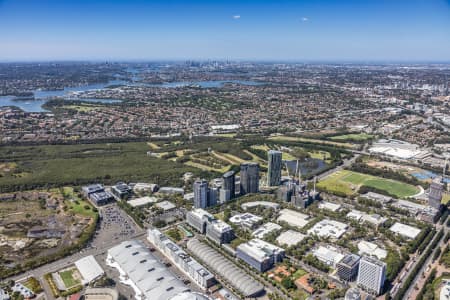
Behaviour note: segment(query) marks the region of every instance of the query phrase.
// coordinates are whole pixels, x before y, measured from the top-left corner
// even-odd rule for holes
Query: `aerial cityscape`
[[[332,0],[300,1],[158,1],[60,1],[52,0],[32,1],[0,0],[0,272],[0,300],[44,299],[91,300],[290,300],[337,299],[352,300],[387,299],[450,300],[450,2],[443,0],[380,1]]]

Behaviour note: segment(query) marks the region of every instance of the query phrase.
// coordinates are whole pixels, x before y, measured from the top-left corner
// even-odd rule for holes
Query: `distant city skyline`
[[[359,0],[261,1],[198,1],[164,0],[152,1],[135,0],[125,1],[87,0],[71,1],[44,0],[34,1],[0,0],[0,35],[2,40],[0,50],[0,61],[112,60],[215,60],[297,61],[400,62],[450,62],[450,0]]]

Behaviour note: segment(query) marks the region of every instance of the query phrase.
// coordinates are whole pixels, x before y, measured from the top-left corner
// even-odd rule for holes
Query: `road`
[[[20,281],[25,278],[32,276],[36,278],[40,281],[46,295],[47,299],[53,300],[51,289],[44,277],[45,274],[56,271],[65,267],[69,266],[79,259],[91,255],[96,256],[105,253],[107,249],[119,244],[124,241],[132,239],[138,239],[146,236],[146,231],[139,228],[129,216],[114,204],[99,208],[104,216],[102,218],[94,236],[88,247],[79,252],[44,265],[15,276],[5,279],[5,281],[10,280]]]
[[[447,228],[446,224],[446,220],[442,225],[438,225],[437,224],[436,229],[438,233],[442,228],[444,230],[444,234],[437,246],[434,248],[432,253],[428,258],[420,270],[416,275],[413,281],[405,294],[404,299],[414,299],[409,297],[413,296],[412,295],[414,291],[414,287],[417,283],[422,278],[422,274],[424,274],[428,267],[431,263],[433,257],[434,251],[437,247],[441,248],[445,245],[444,238],[448,233],[450,231],[448,226]],[[410,270],[414,268],[413,266]],[[431,270],[428,270],[428,274],[429,272]],[[419,261],[419,259],[416,260]],[[426,251],[425,249],[424,252]],[[416,265],[415,263],[414,266]]]

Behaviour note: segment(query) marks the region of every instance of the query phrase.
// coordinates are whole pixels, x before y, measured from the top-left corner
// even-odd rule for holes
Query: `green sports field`
[[[72,270],[68,270],[60,272],[59,274],[66,287],[66,288],[70,288],[80,284],[80,282],[77,278],[76,280],[73,275],[74,269],[70,269]]]
[[[412,196],[419,192],[419,188],[412,185],[389,179],[382,178],[370,175],[344,170],[342,170],[332,174],[325,179],[319,182],[317,186],[332,193],[336,192],[340,194],[353,195],[357,193],[358,189],[362,186],[372,187],[381,190],[383,190],[397,197],[402,198]]]

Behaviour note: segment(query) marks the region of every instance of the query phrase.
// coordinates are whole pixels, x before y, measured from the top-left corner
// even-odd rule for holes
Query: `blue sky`
[[[215,0],[207,1],[171,0],[151,1],[77,0],[0,0],[0,61],[37,60],[113,60],[214,59],[328,61],[450,61],[450,0],[365,0],[251,1]]]

